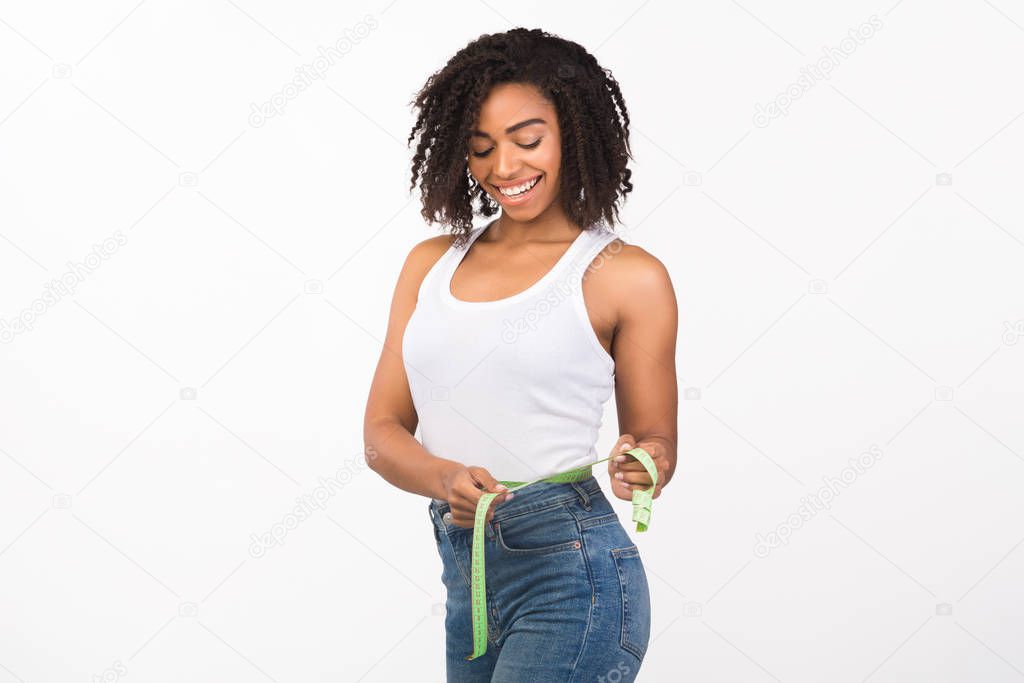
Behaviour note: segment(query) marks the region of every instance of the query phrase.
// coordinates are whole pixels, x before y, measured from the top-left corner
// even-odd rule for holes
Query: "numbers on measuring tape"
[[[491,501],[500,493],[485,493],[479,499],[474,520],[471,554],[471,588],[473,652],[464,659],[471,660],[485,653],[487,648],[487,625],[483,530],[486,523],[486,513]],[[633,506],[633,520],[637,525],[637,531],[646,531],[649,525],[654,488],[657,481],[657,470],[652,458],[644,449],[637,447],[625,452],[640,461],[652,479],[652,485],[647,489],[634,489],[632,498]],[[583,467],[529,482],[500,482],[514,490],[518,490],[540,481],[558,483],[581,481],[592,476],[591,466],[618,456],[617,454]]]

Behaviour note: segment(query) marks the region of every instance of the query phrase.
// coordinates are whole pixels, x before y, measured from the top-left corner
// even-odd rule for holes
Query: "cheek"
[[[547,154],[540,160],[538,160],[542,170],[546,173],[547,179],[551,182],[557,181],[559,173],[561,158],[560,151],[556,148],[554,151]]]

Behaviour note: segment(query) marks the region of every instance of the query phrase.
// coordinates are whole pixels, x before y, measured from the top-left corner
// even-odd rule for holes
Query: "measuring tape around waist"
[[[527,482],[499,481],[510,490],[496,493],[485,493],[480,498],[475,512],[471,556],[471,584],[473,651],[465,660],[472,660],[484,654],[487,647],[486,593],[483,537],[487,510],[495,497],[516,491],[537,482],[568,483],[584,480],[592,476],[592,466],[623,454],[616,454],[582,467],[576,468],[548,477]],[[645,468],[652,480],[650,488],[633,490],[632,497],[633,512],[632,519],[637,524],[636,531],[645,532],[649,526],[654,489],[657,482],[657,470],[652,457],[643,449],[639,447],[623,452],[636,458]]]

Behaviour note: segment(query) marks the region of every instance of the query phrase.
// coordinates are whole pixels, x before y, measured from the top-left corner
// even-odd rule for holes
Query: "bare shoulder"
[[[453,240],[452,236],[444,234],[422,240],[412,247],[407,257],[407,262],[412,266],[416,268],[420,268],[425,266],[426,270],[433,266],[452,244]]]
[[[652,313],[668,314],[673,312],[676,306],[674,289],[668,270],[662,261],[642,247],[625,243],[617,238],[607,244],[590,265],[585,277],[599,297],[615,304],[615,308],[624,313],[630,310],[641,309],[645,314]]]
[[[414,295],[419,289],[420,285],[428,272],[446,252],[453,242],[454,238],[450,235],[444,234],[425,239],[414,245],[408,253],[399,278],[399,287]]]

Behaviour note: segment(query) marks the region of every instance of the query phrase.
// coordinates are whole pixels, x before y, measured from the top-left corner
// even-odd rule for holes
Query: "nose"
[[[496,145],[495,152],[494,173],[500,180],[508,180],[516,177],[516,172],[519,166],[517,157],[518,155],[513,145]]]

